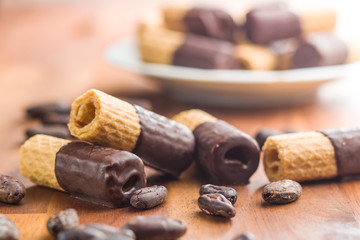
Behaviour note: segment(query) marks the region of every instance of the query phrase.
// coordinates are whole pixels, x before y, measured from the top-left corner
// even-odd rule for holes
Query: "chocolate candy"
[[[246,18],[245,28],[248,39],[257,44],[268,44],[275,40],[301,36],[301,24],[299,16],[283,7],[264,7],[262,8],[256,8],[252,10],[247,13]]]
[[[234,47],[231,43],[214,39],[199,36],[190,34],[187,34],[184,41],[178,48],[174,53],[172,63],[174,65],[190,67],[202,68],[207,69],[234,69],[239,68],[239,64],[235,57],[234,52]]]
[[[304,41],[300,45],[295,52],[291,60],[291,68],[301,68],[322,66],[342,64],[346,62],[348,54],[348,50],[346,44],[342,41],[335,35],[331,33],[315,33],[306,37]]]
[[[132,194],[136,189],[144,187],[146,183],[145,175],[142,160],[135,155],[129,152],[93,145],[89,143],[79,142],[72,142],[62,147],[56,154],[55,167],[55,173],[59,184],[65,191],[78,198],[111,207],[122,207],[129,204],[129,200]]]
[[[196,139],[197,148],[196,151],[197,156],[196,161],[203,170],[206,175],[211,182],[217,184],[244,184],[248,183],[250,177],[256,170],[258,166],[260,157],[259,148],[255,140],[248,135],[240,131],[226,122],[219,120],[212,122],[205,122],[196,127],[193,132]]]

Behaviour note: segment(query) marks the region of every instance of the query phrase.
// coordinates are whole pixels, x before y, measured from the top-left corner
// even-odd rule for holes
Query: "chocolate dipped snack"
[[[206,37],[218,39],[228,41],[234,41],[234,36],[235,24],[233,19],[228,13],[224,11],[219,9],[215,9],[199,7],[171,6],[167,6],[162,9],[164,23],[166,27],[172,30],[183,31],[201,35]]]
[[[307,36],[304,40],[299,46],[295,52],[291,60],[291,68],[300,68],[313,67],[333,65],[343,64],[346,62],[348,55],[348,50],[346,44],[335,35],[332,33],[315,33]]]
[[[196,161],[198,165],[203,171],[210,182],[217,184],[244,184],[248,183],[251,176],[256,170],[258,166],[260,157],[259,148],[255,140],[248,135],[235,128],[226,122],[219,120],[207,113],[196,109],[181,112],[171,118],[187,126],[193,131],[196,141]]]
[[[192,161],[195,144],[195,140],[191,131],[185,126],[169,119],[147,110],[139,106],[135,106],[97,90],[89,90],[73,102],[70,119],[69,128],[72,134],[80,139],[95,143],[104,146],[132,152],[139,156],[145,164],[173,176],[178,177],[184,170],[188,168]]]
[[[360,146],[360,128],[345,128],[343,129],[331,129],[319,131],[286,134],[282,135],[272,136],[267,139],[263,148],[263,159],[265,172],[270,181],[275,181],[283,179],[289,179],[297,181],[307,181],[333,178],[337,176],[343,176],[356,174],[360,174],[360,152],[358,146]]]
[[[187,34],[166,29],[160,26],[156,26],[144,23],[140,26],[139,33],[139,47],[142,59],[145,62],[191,67],[209,69],[232,69],[240,67],[234,55],[234,46],[232,43],[220,40],[214,39],[192,34]]]
[[[85,142],[76,141],[72,142],[54,137],[43,135],[36,135],[24,143],[21,148],[20,155],[20,169],[22,174],[36,184],[67,192],[77,198],[110,207],[120,207],[127,206],[132,193],[136,190],[145,186],[146,181],[143,163],[140,158],[129,152],[98,146]]]

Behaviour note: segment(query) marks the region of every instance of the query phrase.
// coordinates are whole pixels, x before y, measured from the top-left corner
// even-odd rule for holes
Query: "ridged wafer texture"
[[[114,97],[100,91],[92,89],[88,91],[78,98],[73,102],[70,117],[70,121],[68,125],[72,135],[84,140],[104,146],[129,151],[131,152],[134,148],[141,131],[140,126],[140,121],[133,105]]]
[[[276,68],[277,64],[277,56],[268,48],[263,46],[251,44],[243,43],[245,44],[240,44],[236,46],[235,53],[235,57],[239,60],[240,64],[244,66],[244,68],[251,70],[273,70]]]
[[[189,110],[183,111],[179,113],[172,117],[172,121],[173,120],[186,126],[192,131],[199,125],[205,122],[213,122],[217,120],[217,118],[199,109],[193,109]]]
[[[27,140],[20,148],[20,170],[23,176],[30,179],[34,183],[38,185],[44,186],[59,190],[64,191],[59,185],[55,175],[55,162],[56,154],[60,149],[62,147],[70,142],[69,140],[62,139],[46,135],[35,135]]]
[[[270,181],[275,181],[283,179],[289,179],[301,182],[305,181],[323,179],[335,177],[337,174],[337,168],[334,149],[329,139],[319,132],[303,132],[301,133],[293,133],[274,136],[267,138],[262,151],[263,155],[263,162],[266,175]]]
[[[314,9],[312,10],[308,9],[308,10],[300,12],[299,17],[300,15],[302,31],[305,33],[316,32],[321,32],[330,31],[334,29],[336,24],[336,13],[335,9]]]
[[[181,32],[172,31],[167,29],[160,25],[148,24],[143,22],[139,27],[138,36],[138,42],[141,55],[143,61],[146,62],[162,64],[172,64],[174,52],[184,43],[185,39],[185,34]]]
[[[190,7],[186,6],[179,6],[171,5],[169,6],[165,6],[162,8],[162,12],[164,24],[168,29],[179,31],[187,31],[186,27],[183,20],[186,14],[190,9]]]

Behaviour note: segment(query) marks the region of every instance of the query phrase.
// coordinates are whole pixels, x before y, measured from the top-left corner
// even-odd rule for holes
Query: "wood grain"
[[[153,82],[146,78],[108,66],[102,59],[101,55],[107,44],[133,34],[136,20],[147,6],[158,6],[158,1],[139,1],[132,4],[121,1],[94,1],[84,4],[79,1],[58,1],[46,4],[35,1],[31,4],[11,3],[7,2],[0,7],[0,107],[1,111],[0,124],[0,173],[19,177],[25,181],[27,186],[27,195],[19,205],[7,205],[0,202],[0,212],[10,217],[20,229],[23,239],[52,239],[46,229],[46,220],[52,214],[66,208],[74,208],[79,212],[81,223],[98,222],[120,227],[133,216],[154,214],[173,217],[185,220],[188,225],[188,231],[182,239],[231,239],[236,235],[245,231],[251,232],[259,239],[360,239],[360,184],[359,177],[354,177],[303,184],[303,194],[297,202],[281,206],[274,206],[264,203],[261,197],[262,187],[268,182],[261,165],[251,179],[250,184],[243,186],[234,186],[238,193],[238,201],[235,205],[237,216],[231,220],[205,215],[197,206],[198,190],[205,182],[194,164],[177,180],[169,179],[147,168],[149,184],[164,184],[170,192],[164,204],[151,210],[141,211],[130,208],[111,209],[78,200],[65,193],[33,185],[21,176],[18,169],[18,156],[19,146],[24,140],[24,131],[27,126],[39,124],[24,118],[24,108],[30,105],[57,100],[65,100],[70,102],[77,96],[90,88],[96,88],[120,96],[134,96],[150,100],[154,107],[154,111],[170,117],[182,110],[199,106],[181,103],[171,99]],[[357,76],[353,74],[350,78],[330,84],[321,89],[318,101],[312,104],[283,108],[245,110],[241,109],[224,109],[200,106],[202,109],[246,132],[253,136],[261,127],[280,129],[290,128],[300,130],[311,130],[359,125],[360,115]]]

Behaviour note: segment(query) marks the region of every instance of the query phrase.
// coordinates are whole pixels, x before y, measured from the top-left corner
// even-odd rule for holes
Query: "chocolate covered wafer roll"
[[[168,6],[163,8],[163,17],[165,26],[170,29],[175,30],[186,31],[207,37],[212,38],[228,41],[234,41],[234,34],[235,26],[233,18],[226,12],[222,10],[218,9],[205,8],[201,7],[186,7],[172,6]]]
[[[240,67],[234,55],[234,45],[228,42],[192,34],[185,34],[185,33],[168,30],[160,26],[149,26],[143,24],[139,33],[139,47],[142,58],[143,61],[152,63],[163,64],[210,69],[232,69]]]
[[[22,174],[36,184],[70,193],[74,197],[95,203],[111,207],[122,207],[128,205],[130,197],[134,191],[145,186],[146,181],[143,163],[139,157],[129,152],[98,146],[85,142],[72,142],[54,137],[43,135],[36,135],[25,142],[21,148],[20,155],[20,169]]]
[[[132,152],[138,155],[143,161],[147,165],[176,177],[191,165],[195,144],[195,140],[191,131],[185,126],[162,116],[142,108],[139,106],[135,106],[97,90],[90,90],[73,101],[69,128],[72,134],[80,139],[89,141],[100,145],[128,151]]]
[[[196,140],[196,161],[198,165],[203,171],[210,182],[217,184],[246,184],[251,176],[257,169],[259,162],[259,149],[258,145],[254,139],[232,126],[226,122],[219,120],[207,113],[200,110],[194,109],[195,110],[184,111],[174,116],[173,119],[187,126],[192,129]]]
[[[263,150],[263,159],[265,172],[270,181],[275,181],[283,179],[291,179],[297,181],[307,181],[332,178],[338,176],[342,176],[356,174],[360,174],[360,152],[358,147],[360,146],[360,128],[349,128],[347,129],[332,129],[315,132],[294,133],[269,137],[265,143]]]
[[[307,36],[304,40],[299,46],[295,52],[291,60],[291,68],[297,68],[316,67],[321,66],[336,65],[345,63],[347,59],[348,54],[348,50],[346,44],[335,35],[332,33],[315,33]]]

